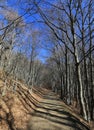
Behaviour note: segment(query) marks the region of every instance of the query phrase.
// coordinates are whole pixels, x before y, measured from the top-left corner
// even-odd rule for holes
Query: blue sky
[[[34,17],[33,15],[31,16],[30,17],[28,13],[27,15],[26,15],[23,17],[24,21],[27,25],[27,26],[31,26],[28,28],[32,28],[33,30],[37,30],[35,29],[39,30],[40,34],[42,30],[43,32],[43,30],[47,28],[45,27],[44,26],[44,25],[40,23],[36,22],[32,23],[31,25],[27,23],[33,22],[31,21],[36,21],[36,19],[41,19],[39,15],[38,14],[34,14]],[[44,34],[42,33],[39,40],[40,43],[37,43],[41,45],[40,46],[38,50],[38,58],[43,62],[45,62],[45,58],[48,57],[49,54],[48,51],[44,50],[46,49],[41,48],[42,44],[44,44],[44,42],[46,42],[44,35],[45,36],[47,35],[45,33],[47,32],[44,32]],[[9,6],[18,12],[19,16],[20,15],[24,14],[24,10],[20,8],[24,7],[23,8],[26,6],[19,4],[19,6],[16,4],[17,0],[7,0],[7,5]],[[24,49],[24,48],[25,47],[21,48]],[[43,34],[44,36],[42,36]],[[24,50],[23,51],[24,53]]]

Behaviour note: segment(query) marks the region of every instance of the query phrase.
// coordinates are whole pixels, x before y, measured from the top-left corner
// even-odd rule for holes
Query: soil
[[[44,88],[37,88],[35,87],[31,90],[27,89],[24,84],[18,83],[17,89],[15,92],[12,90],[8,90],[4,96],[3,97],[0,93],[0,130],[89,130],[88,125],[81,117],[75,114],[68,106],[63,103],[55,93],[51,92],[51,90],[48,90]],[[0,81],[0,90],[2,90],[4,86],[4,82],[2,81]]]

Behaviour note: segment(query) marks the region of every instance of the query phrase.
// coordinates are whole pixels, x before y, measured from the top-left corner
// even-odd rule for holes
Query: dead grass
[[[0,130],[26,130],[27,128],[28,121],[31,117],[31,115],[27,114],[28,112],[31,113],[34,111],[35,107],[36,106],[32,103],[34,102],[33,98],[30,97],[33,97],[37,99],[38,99],[39,102],[41,98],[36,95],[37,94],[32,93],[32,96],[31,96],[31,92],[24,86],[23,85],[21,89],[20,86],[15,93],[12,91],[7,91],[5,96],[2,97],[0,92]],[[1,92],[4,86],[4,83],[1,79],[0,82],[0,88]],[[32,101],[32,102],[30,101],[31,99]],[[26,104],[29,103],[29,105]],[[31,98],[30,100],[28,99]],[[32,106],[29,106],[30,105]]]
[[[23,83],[18,82],[19,85],[18,86],[16,92],[10,91],[10,90],[6,92],[6,95],[2,97],[0,94],[0,130],[89,130],[83,123],[87,125],[85,121],[80,117],[73,112],[71,108],[70,108],[61,101],[60,100],[58,96],[49,90],[48,90],[44,88],[33,88],[33,91],[29,90],[25,86]],[[0,90],[2,90],[4,85],[4,81],[0,80]]]

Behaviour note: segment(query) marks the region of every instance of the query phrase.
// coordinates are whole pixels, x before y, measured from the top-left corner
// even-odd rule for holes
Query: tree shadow
[[[40,88],[33,88],[32,90],[35,94],[44,99],[48,99],[49,97],[49,100],[60,100],[60,98],[55,96],[55,93],[51,92],[53,93],[49,92],[51,93],[49,94],[48,95],[46,89],[45,92],[42,88],[38,89]]]
[[[89,128],[88,128],[77,119],[73,116],[65,111],[61,112],[63,113],[62,116],[58,116],[53,114],[41,111],[35,110],[35,112],[30,114],[35,117],[40,117],[44,119],[46,119],[54,123],[56,123],[64,126],[68,126],[71,128],[69,129],[82,130],[89,130]],[[63,115],[63,114],[66,116],[65,118]]]
[[[69,129],[80,130],[89,130],[89,128],[83,124],[74,116],[68,112],[64,110],[64,108],[61,109],[61,110],[57,108],[57,106],[62,107],[64,106],[60,105],[55,106],[57,105],[56,104],[43,102],[40,102],[36,99],[27,91],[22,90],[17,92],[19,93],[21,97],[21,101],[24,106],[27,110],[27,114],[29,114],[33,117],[40,117],[44,119],[46,119],[54,123],[60,124],[61,125],[68,126],[71,128]],[[36,94],[38,95],[38,93],[44,98],[41,92],[40,92],[36,90]],[[49,104],[55,108],[47,107],[47,106]],[[34,111],[33,113],[30,111],[31,107]],[[49,97],[46,98],[48,99],[51,100],[51,98],[49,99]],[[59,102],[56,99],[57,103]],[[54,94],[50,95],[51,96]],[[34,91],[35,93],[35,90]],[[45,105],[46,104],[46,107]],[[57,113],[54,113],[55,112]]]
[[[8,113],[2,106],[0,106],[0,110],[4,113],[4,116],[0,115],[0,121],[2,124],[2,121],[6,122],[6,123],[8,126],[10,130],[16,130],[16,128],[14,122],[15,122],[13,114],[11,110],[11,106],[9,106],[2,98],[3,101],[6,105],[8,109]]]

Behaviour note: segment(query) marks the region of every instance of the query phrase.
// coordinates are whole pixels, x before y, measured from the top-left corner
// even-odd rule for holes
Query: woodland
[[[50,91],[57,95],[62,103],[73,109],[80,117],[84,121],[92,126],[91,130],[94,130],[94,1],[92,0],[0,0],[0,80],[3,80],[4,84],[3,88],[0,91],[0,98],[6,96],[7,90],[8,92],[8,87],[7,82],[9,82],[9,78],[15,80],[15,82],[12,88],[13,92],[16,92],[17,88],[17,83],[18,81],[27,86],[26,88],[30,91],[37,89],[41,92],[43,91],[42,88],[46,89],[49,94],[49,90]],[[20,87],[18,92],[22,91]],[[10,130],[19,130],[13,128]],[[53,107],[57,108],[57,104]],[[53,97],[52,101],[55,99]],[[79,128],[80,130],[85,130]]]

